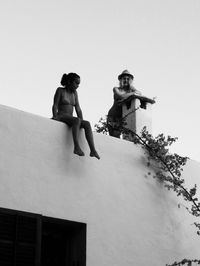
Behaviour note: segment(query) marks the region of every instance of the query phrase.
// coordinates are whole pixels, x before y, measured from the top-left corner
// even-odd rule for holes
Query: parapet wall
[[[94,136],[97,149],[101,157],[100,161],[89,156],[89,150],[82,131],[80,136],[81,145],[87,156],[79,157],[72,153],[73,147],[71,131],[65,124],[0,105],[0,207],[31,212],[53,217],[87,223],[87,266],[134,266],[161,266],[171,262],[185,258],[195,258],[200,257],[199,245],[200,239],[195,233],[195,227],[191,225],[193,220],[183,207],[178,208],[179,199],[148,175],[149,170],[143,150],[130,142],[95,133]],[[198,177],[200,173],[200,164],[190,160],[184,171],[188,183],[195,183],[200,184]]]

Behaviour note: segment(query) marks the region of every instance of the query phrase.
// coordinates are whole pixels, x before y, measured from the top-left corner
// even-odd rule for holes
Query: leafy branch
[[[155,138],[144,128],[141,133],[141,136],[131,130],[126,128],[126,123],[124,118],[116,126],[123,136],[128,136],[134,143],[142,146],[147,154],[148,162],[148,166],[150,166],[152,161],[157,162],[159,167],[156,171],[153,177],[163,182],[164,186],[169,190],[173,190],[177,196],[182,196],[184,200],[190,202],[191,204],[190,208],[186,207],[189,213],[196,217],[200,217],[200,203],[196,195],[197,189],[196,183],[191,189],[186,188],[184,184],[184,180],[181,175],[183,168],[187,161],[189,157],[183,157],[175,153],[171,154],[169,151],[170,146],[178,139],[170,136],[165,137],[164,134],[160,134]],[[101,118],[98,124],[95,125],[96,132],[101,133],[108,134],[108,125],[106,119]],[[166,266],[192,265],[192,263],[200,264],[200,260],[192,259],[185,259],[179,262],[175,262],[172,264]],[[200,235],[200,223],[194,223],[197,229],[197,234]]]
[[[200,260],[196,259],[183,259],[182,261],[178,262],[174,262],[173,264],[169,265],[168,264],[165,266],[182,266],[183,265],[192,266],[192,263],[195,263],[200,264]]]

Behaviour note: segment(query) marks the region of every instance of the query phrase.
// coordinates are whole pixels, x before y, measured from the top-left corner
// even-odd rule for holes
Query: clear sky
[[[179,139],[173,150],[181,155],[186,155],[200,162],[200,127],[199,123],[200,103],[200,0],[87,0],[1,0],[0,5],[0,104],[5,105],[46,117],[51,117],[51,110],[54,93],[58,86],[63,73],[76,72],[81,76],[81,84],[78,90],[80,102],[85,119],[90,120],[93,126],[98,121],[100,117],[105,116],[113,101],[112,88],[118,84],[117,76],[126,68],[135,75],[134,86],[146,96],[157,97],[156,103],[153,107],[153,134],[163,133],[178,137]]]

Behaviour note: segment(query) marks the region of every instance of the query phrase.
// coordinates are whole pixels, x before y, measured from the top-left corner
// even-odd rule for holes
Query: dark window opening
[[[42,260],[41,265],[44,266],[85,266],[86,254],[86,225],[81,223],[74,222],[68,221],[66,222],[65,220],[46,217],[44,217],[42,224],[42,256],[41,254]]]
[[[86,266],[86,224],[82,223],[74,222],[61,219],[47,217],[35,214],[0,208],[0,265],[3,266],[75,266]]]

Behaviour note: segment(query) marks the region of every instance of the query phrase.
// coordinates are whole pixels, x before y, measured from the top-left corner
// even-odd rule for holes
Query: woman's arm
[[[142,95],[140,91],[135,88],[136,87],[131,86],[131,91],[136,95],[140,95],[141,96]]]
[[[114,99],[118,101],[118,100],[122,100],[126,99],[131,96],[134,95],[141,95],[141,93],[133,87],[131,87],[131,91],[130,92],[126,92],[119,90],[119,88],[118,87],[114,87],[113,89],[114,95]]]
[[[78,117],[82,119],[83,119],[83,116],[82,111],[79,104],[78,95],[76,91],[75,94],[75,108],[77,116]]]
[[[58,110],[58,105],[60,100],[61,94],[61,88],[57,88],[56,92],[55,92],[53,104],[52,109],[53,118],[56,119]]]

